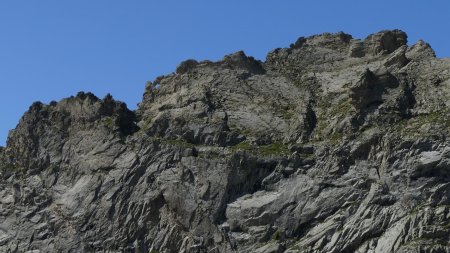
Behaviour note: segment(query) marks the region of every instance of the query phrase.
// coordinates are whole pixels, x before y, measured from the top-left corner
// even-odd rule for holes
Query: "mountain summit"
[[[130,111],[125,104],[107,96],[101,99],[90,93],[79,92],[76,96],[48,104],[34,103],[9,135],[6,148],[0,148],[0,252],[117,252],[188,253],[251,252],[265,253],[374,252],[450,252],[450,59],[437,59],[431,46],[421,40],[409,47],[406,34],[399,30],[377,32],[360,41],[345,33],[328,33],[299,39],[288,47],[272,50],[263,63],[240,51],[226,56],[219,62],[189,60],[182,62],[174,72],[148,83],[137,111]]]

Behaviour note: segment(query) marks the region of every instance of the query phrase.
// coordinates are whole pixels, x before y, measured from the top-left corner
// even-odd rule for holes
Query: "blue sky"
[[[79,91],[90,91],[100,97],[110,92],[116,99],[124,101],[133,109],[140,100],[147,80],[152,80],[157,76],[173,72],[179,62],[188,58],[217,60],[234,51],[241,50],[259,59],[264,59],[267,52],[274,48],[287,46],[299,37],[318,33],[343,31],[362,39],[369,34],[384,29],[400,28],[408,33],[410,44],[421,38],[430,43],[440,57],[450,57],[450,34],[448,25],[450,17],[450,1],[432,1],[380,0],[376,1],[346,0],[312,1],[286,0],[280,1],[252,0],[208,1],[204,0],[176,1],[166,0],[162,1],[142,0],[125,1],[111,0],[78,0],[74,1],[46,0],[35,1],[1,0],[0,8],[0,145],[4,145],[8,131],[16,126],[21,116],[34,101],[50,102],[75,94]]]

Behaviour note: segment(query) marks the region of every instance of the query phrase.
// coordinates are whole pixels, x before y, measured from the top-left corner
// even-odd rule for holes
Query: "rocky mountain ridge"
[[[448,139],[450,128],[450,59],[437,59],[431,46],[421,40],[409,47],[404,31],[380,31],[360,41],[345,33],[328,33],[299,39],[289,47],[272,50],[263,63],[238,51],[217,62],[188,60],[177,66],[176,72],[149,82],[137,111],[130,111],[123,102],[116,101],[110,96],[100,99],[90,93],[81,92],[75,96],[48,104],[34,103],[11,132],[5,148],[0,148],[0,252],[258,252],[262,253],[295,252],[450,252],[450,144]]]

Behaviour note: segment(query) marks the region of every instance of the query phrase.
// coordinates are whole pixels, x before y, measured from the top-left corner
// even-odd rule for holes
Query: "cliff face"
[[[396,30],[379,32],[359,41],[344,33],[318,35],[300,39],[288,48],[274,49],[263,63],[238,51],[217,62],[188,60],[180,64],[175,73],[160,77],[148,84],[138,110],[132,111],[109,95],[101,100],[88,92],[50,104],[34,103],[9,136],[6,148],[0,148],[0,252],[21,252],[36,250],[43,252],[292,252],[450,252],[450,243],[450,59],[437,59],[431,47],[422,40],[408,47],[406,33]]]

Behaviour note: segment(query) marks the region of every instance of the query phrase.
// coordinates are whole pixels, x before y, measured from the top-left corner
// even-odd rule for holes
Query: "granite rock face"
[[[178,252],[188,253],[217,252],[303,253],[336,252],[450,252],[450,131],[450,59],[438,59],[430,46],[422,40],[409,47],[404,31],[380,31],[360,41],[345,33],[325,34],[299,39],[288,48],[274,49],[263,63],[239,51],[217,62],[188,60],[180,64],[175,73],[160,77],[148,84],[138,109],[134,112],[110,96],[100,99],[88,92],[50,104],[34,103],[10,133],[6,147],[0,149],[0,252]]]

